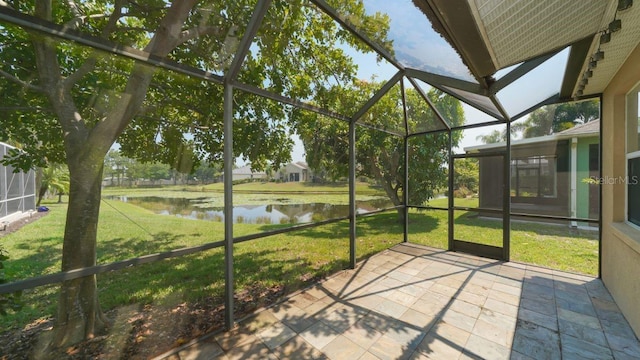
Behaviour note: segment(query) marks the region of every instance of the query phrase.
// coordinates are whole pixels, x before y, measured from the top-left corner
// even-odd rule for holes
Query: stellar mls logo
[[[583,183],[601,185],[616,185],[620,184],[627,185],[636,185],[640,184],[640,176],[624,176],[612,177],[606,176],[604,177],[594,177],[586,178],[582,180]]]

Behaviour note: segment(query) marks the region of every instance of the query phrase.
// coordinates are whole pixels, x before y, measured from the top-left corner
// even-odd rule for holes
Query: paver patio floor
[[[285,301],[241,321],[233,331],[207,336],[166,357],[172,359],[493,359],[640,359],[640,343],[605,287],[599,279],[527,265],[498,261],[411,244],[399,244],[360,263],[356,269],[342,272],[310,288],[292,295]]]

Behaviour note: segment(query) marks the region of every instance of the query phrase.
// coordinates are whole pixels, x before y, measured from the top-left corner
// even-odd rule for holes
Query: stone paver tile
[[[298,307],[301,309],[304,309],[310,305],[311,305],[319,301],[319,299],[309,293],[301,293],[299,294],[294,296],[289,299],[289,302]]]
[[[518,311],[518,306],[511,305],[495,299],[488,298],[484,304],[484,308],[510,316],[517,317]]]
[[[383,336],[389,337],[389,338],[402,345],[409,349],[414,350],[422,340],[427,332],[420,328],[414,328],[404,323],[400,322],[394,326],[393,326],[386,331]]]
[[[621,337],[604,332],[611,349],[630,356],[634,356],[638,357],[640,353],[640,343],[637,339],[633,339],[625,337]]]
[[[397,342],[391,338],[385,335],[384,335],[376,341],[368,350],[372,354],[382,360],[391,360],[408,359],[411,355],[414,352],[406,346]]]
[[[468,332],[472,331],[476,321],[476,318],[458,312],[450,309],[444,313],[442,317],[442,321],[446,323],[457,327]]]
[[[573,322],[578,324],[596,329],[601,329],[599,320],[595,317],[582,314],[569,310],[561,309],[563,308],[558,308],[558,318],[561,319]]]
[[[361,318],[365,316],[369,312],[358,308],[354,308],[346,307],[334,311],[330,313],[325,317],[320,320],[340,333],[344,332]]]
[[[299,333],[305,330],[314,324],[319,321],[315,318],[302,313],[303,314],[288,316],[282,319],[281,318],[281,322],[289,327],[296,332]]]
[[[427,334],[418,346],[418,351],[426,355],[431,358],[438,359],[455,359],[459,357],[471,333],[439,321]]]
[[[558,334],[551,330],[525,321],[519,320],[513,342],[512,349],[520,353],[528,355],[535,359],[561,359],[560,342]]]
[[[344,332],[343,335],[356,344],[362,348],[367,349],[376,341],[382,336],[381,332],[368,326],[366,326],[360,322],[358,322]]]
[[[221,347],[222,349],[227,350],[237,346],[241,346],[251,342],[254,342],[258,340],[254,333],[248,330],[239,328],[236,328],[230,331],[220,333],[214,336],[215,339]]]
[[[411,281],[410,280],[410,285],[406,285],[398,289],[398,291],[402,292],[416,298],[416,299],[421,297],[425,293],[425,289],[422,287],[413,284],[413,277]]]
[[[591,301],[593,305],[596,310],[596,312],[605,311],[615,312],[619,312],[621,311],[615,302],[594,297],[591,297]]]
[[[510,359],[511,360],[538,360],[523,354],[517,351],[511,350]]]
[[[374,294],[368,293],[370,294],[362,294],[359,296],[352,298],[347,298],[347,302],[352,305],[371,310],[375,309],[384,299],[382,296]]]
[[[525,282],[523,286],[522,293],[522,298],[529,298],[534,300],[542,298],[548,300],[555,300],[555,293],[554,288],[549,287],[533,283]]]
[[[593,298],[610,302],[614,301],[610,294],[603,284],[599,279],[595,280],[585,284],[585,289],[586,288],[590,296]]]
[[[415,303],[418,298],[414,296],[408,294],[400,290],[401,288],[399,289],[394,291],[387,296],[387,299],[394,301],[402,305],[409,307],[414,303]]]
[[[200,341],[182,350],[178,354],[179,360],[199,360],[210,359],[221,355],[225,352],[218,344],[214,342],[204,341]]]
[[[485,295],[480,295],[467,291],[462,290],[456,297],[456,299],[467,302],[468,303],[479,306],[482,306],[486,300],[487,296]]]
[[[561,334],[562,353],[563,359],[582,359],[605,360],[613,360],[613,356],[609,348],[594,344],[565,334]]]
[[[549,300],[540,298],[541,299],[522,298],[520,304],[521,309],[525,309],[533,311],[549,316],[555,316],[557,312],[556,304],[553,300]]]
[[[279,321],[279,319],[275,317],[273,313],[269,311],[260,311],[260,312],[245,319],[240,322],[239,328],[254,332],[271,325]]]
[[[366,351],[366,350],[350,340],[347,337],[340,335],[320,350],[330,359],[335,360],[348,360],[357,359],[363,355]]]
[[[599,310],[596,309],[597,317],[602,321],[614,322],[621,323],[627,323],[626,319],[623,314],[619,311],[615,311]]]
[[[474,334],[471,334],[465,346],[465,349],[462,354],[471,356],[475,359],[479,358],[486,359],[509,359],[510,351],[508,347],[501,345]]]
[[[257,359],[255,360],[271,359],[276,360],[277,358],[267,347],[267,346],[260,341],[255,341],[241,346],[235,347],[228,351],[225,355],[230,360],[234,360]]]
[[[558,307],[564,309],[569,310],[586,315],[597,317],[596,311],[591,302],[585,303],[579,301],[575,301],[567,300],[563,298],[557,297],[556,299],[556,303]]]
[[[359,358],[357,359],[360,360],[379,360],[379,358],[371,353],[367,351]]]
[[[554,286],[556,290],[559,290],[573,293],[577,295],[588,295],[587,289],[584,285],[576,284],[568,282],[565,280],[562,281],[554,280]]]
[[[416,275],[414,274],[408,274],[404,272],[400,271],[400,269],[396,269],[395,271],[392,271],[386,274],[389,278],[399,281],[403,284],[405,284],[411,281],[411,279]]]
[[[481,285],[477,284],[472,281],[468,283],[466,283],[463,289],[462,288],[463,292],[469,292],[486,298],[490,292],[493,284],[492,281],[485,285]]]
[[[600,321],[605,334],[609,334],[620,337],[632,339],[635,339],[635,334],[628,323],[624,320],[623,322],[614,321],[610,321],[602,319]]]
[[[310,327],[299,335],[306,341],[315,347],[320,349],[336,338],[340,334],[335,330],[322,322],[318,322]]]
[[[412,284],[409,286],[414,286],[426,291],[427,290],[434,284],[435,284],[435,281],[431,280],[426,276],[422,276],[419,274],[418,276],[414,277],[410,280],[409,284]],[[419,297],[422,295],[418,296]]]
[[[455,278],[451,276],[447,276],[441,278],[436,281],[436,285],[440,285],[448,287],[453,289],[457,289],[461,288],[464,284],[464,280],[462,279]],[[449,291],[449,288],[445,290]],[[451,295],[455,294],[455,292],[451,294]]]
[[[399,318],[408,308],[408,307],[400,304],[391,300],[384,299],[374,310],[379,312],[390,316],[395,318]]]
[[[412,277],[418,274],[423,268],[419,268],[415,266],[415,259],[410,261],[410,263],[399,268],[398,269],[397,271],[404,273],[411,276]]]
[[[483,321],[498,327],[508,332],[512,333],[515,331],[517,322],[517,316],[511,316],[496,312],[486,308],[483,308],[481,313],[478,318],[478,321]]]
[[[430,288],[429,290],[425,291],[424,295],[420,297],[421,300],[425,300],[429,302],[435,302],[441,304],[448,304],[452,298],[452,296],[432,291]],[[436,285],[435,283],[434,286]]]
[[[315,359],[326,359],[325,355],[320,351],[307,342],[300,336],[297,336],[272,351],[280,359],[298,360]]]
[[[306,289],[302,291],[302,292],[310,295],[314,297],[319,300],[323,299],[324,298],[329,295],[327,291],[321,287],[317,286],[313,286],[311,287]]]
[[[521,308],[518,314],[518,318],[531,323],[548,328],[549,329],[558,332],[558,320],[556,316],[550,316],[546,315],[533,311]]]
[[[453,310],[471,317],[476,318],[478,317],[481,311],[481,307],[461,300],[454,300],[450,305],[448,309]]]
[[[612,354],[613,354],[615,360],[640,360],[640,355],[632,355],[615,350],[612,350]]]
[[[488,293],[491,289],[495,281],[492,279],[488,279],[484,277],[476,277],[477,273],[473,275],[467,283],[465,287],[465,288],[469,286],[478,286],[487,290],[486,294],[488,295]]]
[[[436,315],[428,315],[410,308],[398,319],[416,327],[424,330],[428,330],[438,321],[439,317]]]
[[[277,304],[267,309],[266,311],[271,312],[272,315],[279,320],[282,320],[284,317],[304,314],[304,312],[299,308],[292,303],[287,301],[282,303]]]
[[[513,295],[519,295],[521,291],[522,285],[523,287],[522,277],[518,280],[519,279],[514,279],[510,277],[506,277],[500,274],[496,277],[494,284],[498,284],[518,289],[518,293],[517,294],[513,293]],[[508,289],[507,290],[512,292],[516,290]]]
[[[471,334],[479,336],[485,339],[504,347],[510,347],[512,343],[515,329],[510,330],[506,328],[493,323],[489,323],[482,320],[477,320]]]
[[[452,287],[438,283],[436,283],[430,287],[429,291],[438,293],[449,297],[453,297],[458,291],[459,287]]]
[[[276,323],[260,331],[257,335],[265,344],[269,349],[273,349],[287,341],[297,335],[296,332],[287,326],[281,323]]]
[[[509,294],[499,291],[495,290],[497,291],[491,291],[487,297],[507,304],[515,306],[519,306],[519,305],[521,301],[521,297],[516,295]]]
[[[595,329],[562,319],[559,319],[559,329],[561,334],[572,336],[589,342],[595,344],[603,346],[608,346],[605,336],[602,330]]]
[[[355,324],[357,324],[371,328],[378,331],[381,331],[391,327],[398,323],[397,319],[384,314],[378,313],[379,312],[372,311]]]
[[[588,304],[592,306],[591,299],[587,293],[578,293],[555,289],[555,295],[556,299],[563,299],[569,301],[576,302],[574,303]]]

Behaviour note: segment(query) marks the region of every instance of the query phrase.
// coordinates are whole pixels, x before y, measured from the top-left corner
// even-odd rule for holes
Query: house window
[[[627,125],[626,157],[627,165],[627,175],[625,180],[627,188],[627,221],[632,224],[640,227],[640,110],[638,105],[640,101],[640,83],[627,95],[627,111],[626,115]]]
[[[557,156],[531,156],[531,157],[511,159],[511,182],[512,196],[519,197],[540,197],[553,198],[557,197],[557,174],[556,170],[557,160]]]

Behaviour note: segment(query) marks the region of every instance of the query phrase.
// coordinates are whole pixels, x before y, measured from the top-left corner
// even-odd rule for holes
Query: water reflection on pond
[[[306,204],[282,204],[234,206],[233,212],[234,216],[234,223],[263,224],[275,224],[306,223],[347,216],[349,212],[348,205],[337,205],[325,203],[310,203]],[[116,196],[109,199],[118,200],[148,209],[158,214],[169,215],[192,219],[224,222],[224,212],[222,207],[207,206],[208,198],[189,199],[185,198],[139,197]],[[365,213],[392,206],[391,202],[385,198],[365,201],[356,201],[357,213]],[[287,199],[278,199],[282,201]]]

